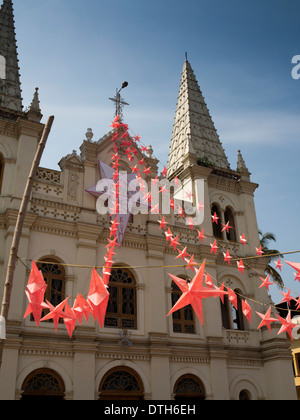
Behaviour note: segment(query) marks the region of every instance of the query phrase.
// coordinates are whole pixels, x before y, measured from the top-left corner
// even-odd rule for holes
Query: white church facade
[[[37,173],[22,233],[18,255],[20,259],[15,273],[0,378],[0,400],[14,400],[46,397],[50,399],[83,400],[113,399],[166,400],[193,398],[200,400],[279,400],[296,399],[290,345],[285,334],[277,335],[281,323],[273,323],[269,332],[266,326],[256,329],[260,320],[255,311],[265,313],[272,302],[265,288],[260,288],[259,275],[264,275],[265,259],[253,259],[245,263],[244,275],[238,270],[236,262],[224,262],[223,253],[229,252],[240,259],[256,255],[259,239],[253,194],[258,186],[253,182],[240,152],[236,169],[231,169],[189,61],[185,60],[183,68],[166,175],[171,181],[176,177],[182,182],[204,180],[204,220],[201,226],[206,233],[203,243],[198,237],[197,229],[192,230],[179,215],[168,215],[168,224],[181,243],[197,261],[207,261],[207,271],[214,280],[236,291],[239,302],[236,310],[226,297],[223,304],[220,298],[203,299],[203,326],[189,306],[167,317],[167,315],[181,294],[168,273],[187,279],[194,274],[178,264],[177,253],[168,243],[155,214],[131,215],[121,248],[116,249],[109,287],[110,299],[103,329],[90,317],[88,322],[77,325],[71,339],[63,323],[59,323],[56,333],[52,322],[41,322],[38,329],[32,317],[23,318],[28,304],[25,292],[32,261],[36,261],[47,283],[46,298],[55,306],[69,295],[72,304],[78,293],[87,296],[92,269],[103,265],[109,231],[109,217],[96,212],[96,198],[85,190],[98,183],[100,177],[98,161],[111,165],[112,131],[97,140],[89,130],[78,152],[73,150],[65,157],[58,156],[60,170],[39,167]],[[2,295],[12,237],[26,181],[43,127],[37,89],[28,111],[23,112],[12,1],[4,0],[0,12],[0,303]],[[158,162],[151,153],[139,152],[130,164],[123,154],[120,160],[121,168],[129,171],[142,158],[154,177],[158,176]],[[247,297],[252,306],[252,323],[248,322],[241,310],[240,296]],[[218,215],[219,221],[235,227],[228,233],[212,222],[211,213]],[[210,251],[213,239],[219,244],[216,254]],[[247,239],[246,244],[242,244],[239,237],[244,234]]]

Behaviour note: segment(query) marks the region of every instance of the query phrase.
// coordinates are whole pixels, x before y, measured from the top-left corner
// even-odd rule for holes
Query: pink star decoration
[[[271,305],[265,315],[262,314],[256,311],[256,312],[262,319],[262,320],[257,329],[260,329],[262,326],[266,325],[268,329],[271,333],[271,329],[270,324],[272,322],[277,322],[277,319],[271,317]]]
[[[245,247],[246,242],[247,242],[245,238],[245,237],[244,233],[241,237],[240,235],[240,241]]]
[[[289,289],[287,293],[279,292],[284,296],[281,302],[279,303],[287,302],[290,307],[290,302],[291,300],[295,300],[294,298],[290,296],[290,294],[291,290]]]
[[[92,309],[85,299],[81,294],[78,294],[76,299],[72,308],[77,320],[81,326],[83,317],[84,315],[86,322],[88,322],[89,314],[91,313]]]
[[[93,269],[88,297],[88,302],[91,306],[93,310],[92,315],[94,320],[98,320],[100,327],[103,328],[109,297],[109,292],[107,291],[107,287],[103,282],[94,267]]]
[[[74,330],[75,329],[76,319],[75,312],[74,314],[73,309],[71,309],[67,301],[66,303],[64,313],[70,317],[71,318],[64,317],[64,323],[67,330],[70,338],[71,338]]]
[[[210,216],[212,217],[212,222],[218,224],[219,217],[218,217],[216,212],[215,211],[214,215]]]
[[[193,308],[202,325],[203,325],[203,316],[202,299],[207,298],[213,296],[220,296],[223,294],[227,294],[227,292],[219,290],[203,287],[203,281],[205,266],[205,261],[196,274],[192,281],[188,283],[184,280],[177,277],[171,274],[169,274],[173,281],[176,283],[183,293],[178,300],[169,313],[168,316],[174,312],[190,304]]]
[[[266,287],[269,292],[269,286],[275,284],[269,281],[270,275],[267,275],[267,276],[264,280],[261,276],[260,279],[261,279],[263,283],[259,286],[259,288]]]
[[[282,325],[277,335],[282,334],[280,333],[286,332],[288,333],[292,341],[293,341],[292,331],[295,327],[299,326],[298,325],[291,322],[291,313],[290,310],[285,320],[284,318],[283,318],[278,315],[276,315],[278,319],[281,323]]]
[[[239,271],[243,274],[244,274],[244,270],[245,268],[242,260],[241,259],[238,263],[237,261],[238,271]]]
[[[160,225],[159,229],[164,228],[162,229],[166,230],[167,222],[165,221],[165,217],[164,215],[161,221],[157,221],[161,224]]]
[[[55,327],[55,331],[57,332],[58,322],[59,322],[59,318],[66,318],[71,319],[76,316],[74,314],[72,317],[64,312],[63,311],[63,310],[69,298],[68,296],[67,298],[55,307],[48,301],[46,300],[47,307],[50,309],[50,312],[40,320],[42,321],[40,322],[52,319]]]
[[[226,230],[227,233],[229,233],[229,230],[232,229],[232,226],[229,225],[229,222],[227,222],[226,225],[222,223],[221,223],[223,227],[222,232]]]
[[[276,263],[275,261],[276,264],[276,268],[275,266],[276,270],[278,268],[281,272],[281,267],[284,265],[281,263],[281,259],[279,258],[279,259]]]
[[[300,263],[290,262],[291,261],[286,261],[286,263],[296,270],[298,273],[299,275],[300,273]]]
[[[176,250],[180,253],[179,254],[176,258],[176,259],[181,258],[182,258],[184,262],[186,260],[184,259],[190,255],[186,252],[187,248],[186,246],[182,251],[178,250]]]
[[[47,285],[44,280],[42,273],[38,269],[34,261],[32,263],[32,267],[28,281],[26,293],[29,303],[28,307],[24,315],[24,319],[25,318],[32,313],[37,326],[39,325],[41,319],[42,311],[44,303],[44,296]]]
[[[248,302],[246,301],[248,300],[242,300],[242,311],[245,316],[250,323],[251,323],[252,310]]]
[[[223,253],[224,257],[224,262],[225,262],[229,263],[227,264],[230,265],[230,261],[232,257],[231,257],[228,249],[226,253],[227,254]]]
[[[229,300],[235,308],[236,309],[238,309],[237,296],[235,292],[228,287],[227,290],[228,294],[228,298]]]
[[[219,247],[217,246],[216,239],[213,244],[210,244],[211,248],[211,253],[215,253],[215,255],[217,254],[217,250]]]
[[[261,256],[264,252],[262,251],[262,247],[261,246],[258,248],[256,248],[257,255]]]
[[[198,230],[197,229],[198,235],[197,239],[200,239],[203,244],[203,239],[207,237],[204,235],[204,230],[203,228],[201,232]]]

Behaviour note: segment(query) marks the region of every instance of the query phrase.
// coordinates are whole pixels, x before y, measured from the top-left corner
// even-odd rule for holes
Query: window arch
[[[137,373],[131,368],[122,366],[123,367],[117,367],[112,369],[105,374],[100,384],[99,390],[100,394],[99,399],[102,400],[144,400],[144,387],[141,379]]]
[[[3,180],[4,168],[4,159],[2,154],[0,152],[0,193],[1,195],[2,187]]]
[[[211,214],[213,217],[215,213],[219,219],[218,218],[218,223],[216,223],[212,221],[213,232],[213,236],[218,239],[223,239],[221,220],[221,212],[219,208],[216,204],[213,204],[211,208]]]
[[[194,312],[191,305],[186,306],[177,311],[172,314],[173,326],[173,332],[178,333],[186,333],[195,334],[195,319]],[[172,307],[174,306],[182,294],[182,293],[176,283],[172,281],[171,287],[172,289],[172,296],[171,294],[172,302]],[[189,279],[187,279],[183,276],[177,276],[183,279],[189,281]]]
[[[233,227],[227,232],[226,230],[226,236],[227,240],[236,242],[236,232],[234,216],[232,209],[230,207],[226,207],[226,209],[224,215],[225,223],[226,225],[229,221],[229,226]]]
[[[137,329],[137,315],[136,292],[136,281],[131,271],[124,267],[125,268],[112,268],[111,273],[109,287],[110,296],[105,320],[105,327],[131,329]]]
[[[174,389],[174,395],[175,400],[188,399],[192,399],[190,398],[201,400],[205,400],[206,396],[205,389],[203,384],[197,376],[188,374],[189,375],[184,375],[179,378],[175,384]]]
[[[58,400],[63,400],[65,392],[65,386],[63,381],[59,374],[53,370],[49,369],[37,369],[29,374],[24,381],[22,387],[22,400],[27,400],[41,398],[45,399]]]

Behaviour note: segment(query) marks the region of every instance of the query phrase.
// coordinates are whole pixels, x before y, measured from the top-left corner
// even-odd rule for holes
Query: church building
[[[197,400],[282,400],[296,399],[290,345],[285,333],[277,335],[281,326],[279,321],[257,329],[261,319],[255,312],[265,313],[271,305],[274,317],[277,312],[266,289],[259,287],[265,271],[266,258],[245,259],[256,255],[259,239],[254,200],[254,194],[257,187],[239,150],[236,169],[231,168],[191,65],[186,57],[183,67],[168,160],[166,164],[168,180],[193,185],[200,179],[203,186],[204,221],[192,229],[179,214],[166,215],[168,225],[182,247],[199,262],[206,260],[206,280],[210,277],[216,287],[229,288],[236,293],[237,302],[235,307],[227,296],[203,299],[203,325],[190,305],[166,316],[183,293],[169,274],[187,281],[192,280],[196,273],[177,260],[178,252],[167,241],[164,229],[160,229],[161,216],[153,213],[130,215],[121,246],[116,248],[108,288],[110,295],[103,329],[91,316],[76,326],[71,339],[62,320],[58,323],[56,332],[52,321],[43,321],[38,328],[31,314],[24,319],[28,303],[25,292],[33,260],[37,264],[47,284],[45,298],[55,307],[68,296],[71,307],[78,294],[87,297],[93,266],[101,274],[110,234],[110,216],[96,211],[97,197],[88,191],[100,181],[99,161],[111,167],[112,162],[114,130],[96,134],[89,128],[79,151],[72,151],[66,156],[57,156],[60,170],[41,167],[37,171],[23,227],[12,291],[0,377],[0,400],[23,400],[37,398],[72,400],[181,400],[188,397]],[[3,290],[12,238],[26,182],[44,126],[38,88],[33,93],[32,103],[26,111],[23,107],[12,0],[3,0],[0,12],[0,302],[2,302]],[[129,163],[125,150],[119,149],[119,169],[129,172],[142,160],[152,173],[140,173],[149,185],[154,177],[162,178],[152,150],[138,148]],[[247,319],[242,308],[246,299],[252,310],[252,320]],[[244,258],[244,269],[240,270],[237,262]],[[223,259],[227,252],[233,257],[231,262]],[[206,237],[198,238],[202,229]],[[49,141],[59,141],[50,135]],[[232,229],[222,229],[227,223]],[[212,253],[212,243],[218,244]]]

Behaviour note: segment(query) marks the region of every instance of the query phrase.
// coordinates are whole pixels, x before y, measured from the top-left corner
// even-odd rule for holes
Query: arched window
[[[4,159],[1,153],[0,155],[0,195],[1,193],[3,180],[4,168]]]
[[[218,223],[212,221],[213,233],[214,237],[218,239],[223,239],[222,231],[222,227],[221,222],[222,222],[221,217],[221,213],[218,207],[214,204],[211,209],[211,215],[213,216],[216,214],[219,219],[217,221]]]
[[[26,378],[22,386],[22,400],[44,399],[53,400],[64,400],[65,388],[64,383],[61,377],[55,371],[48,369],[38,369],[29,374]]]
[[[191,305],[189,305],[176,311],[172,314],[173,324],[173,332],[180,333],[186,333],[195,334],[195,324],[194,313]],[[174,306],[182,294],[182,293],[178,287],[175,282],[172,282],[172,307]],[[183,278],[185,277],[179,276],[177,277],[185,279]]]
[[[190,398],[201,400],[206,400],[205,389],[201,381],[196,376],[192,375],[184,375],[178,379],[174,387],[175,400],[188,399],[192,399]]]
[[[233,325],[233,329],[238,330],[244,330],[245,328],[243,316],[242,307],[242,299],[240,295],[242,295],[242,292],[239,290],[234,290],[237,296],[237,310],[232,304],[232,311]]]
[[[228,232],[226,230],[226,236],[227,240],[233,241],[236,242],[236,231],[234,218],[233,211],[228,207],[227,207],[224,214],[225,223],[226,225],[229,221],[229,226],[231,226],[231,227]]]
[[[132,329],[137,329],[137,319],[136,296],[136,282],[132,273],[127,268],[112,268],[109,287],[110,298],[109,299],[105,321],[105,327]]]
[[[47,286],[45,293],[45,300],[48,300],[55,307],[65,299],[65,293],[66,275],[64,267],[60,265],[58,261],[50,258],[45,258],[45,262],[38,262],[37,266],[42,273]],[[46,309],[42,311],[43,316],[50,312]],[[63,320],[61,317],[59,322],[63,324]],[[54,322],[51,318],[50,320],[45,322]]]
[[[245,329],[243,316],[242,309],[242,300],[240,296],[241,292],[238,290],[234,290],[237,296],[237,309],[231,304],[229,300],[227,295],[224,296],[224,303],[220,302],[221,305],[222,323],[223,328],[230,329],[241,330]]]
[[[113,369],[106,373],[101,382],[99,389],[100,393],[99,400],[144,400],[144,389],[142,381],[137,373],[133,369],[126,367],[118,367]]]
[[[231,315],[230,308],[231,310],[230,305],[231,305],[227,295],[224,295],[224,304],[220,299],[221,308],[222,320],[222,324],[223,328],[227,329],[231,329],[232,327]]]

